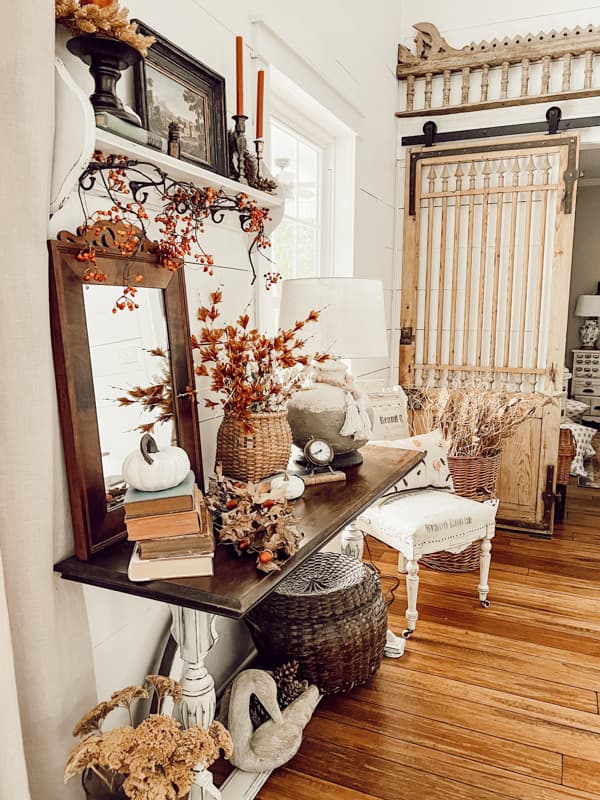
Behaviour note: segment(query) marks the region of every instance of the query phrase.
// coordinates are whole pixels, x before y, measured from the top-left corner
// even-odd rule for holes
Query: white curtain
[[[20,0],[2,4],[3,42],[0,51],[0,309],[0,686],[3,694],[0,718],[0,800],[53,800],[57,798],[81,798],[83,792],[75,780],[67,789],[62,784],[62,768],[72,741],[70,731],[80,714],[96,701],[94,674],[86,613],[81,587],[59,579],[52,571],[53,562],[71,550],[71,535],[58,426],[48,318],[48,260],[46,244],[53,135],[54,67],[54,5],[48,0]]]

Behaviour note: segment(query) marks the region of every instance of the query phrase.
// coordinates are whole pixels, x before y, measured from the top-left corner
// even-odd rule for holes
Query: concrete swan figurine
[[[294,756],[300,747],[303,730],[311,717],[320,697],[317,686],[310,686],[282,712],[277,701],[277,685],[272,676],[263,670],[249,669],[240,673],[233,683],[230,699],[227,726],[233,741],[233,752],[229,762],[240,769],[250,772],[270,771],[284,764]],[[254,730],[250,716],[250,698],[254,693],[272,718]]]

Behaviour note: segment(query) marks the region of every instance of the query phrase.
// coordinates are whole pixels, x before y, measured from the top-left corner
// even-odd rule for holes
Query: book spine
[[[167,152],[167,141],[163,137],[156,133],[134,125],[126,121],[107,113],[98,113],[96,116],[96,125],[101,128],[117,135],[143,145],[149,146],[162,152]]]

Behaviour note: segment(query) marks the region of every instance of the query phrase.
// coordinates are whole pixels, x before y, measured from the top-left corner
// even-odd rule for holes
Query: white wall
[[[226,78],[228,113],[234,108],[234,35],[243,34],[247,46],[245,80],[246,110],[253,128],[256,59],[251,59],[251,45],[255,43],[257,55],[291,77],[357,133],[356,174],[355,274],[385,281],[388,329],[398,314],[393,308],[392,290],[396,178],[395,173],[396,122],[394,118],[397,90],[394,68],[400,28],[400,3],[382,0],[371,5],[368,16],[361,2],[305,0],[301,7],[272,0],[233,0],[219,5],[202,0],[182,0],[167,5],[161,0],[128,0],[132,17],[138,17]],[[153,669],[170,616],[167,608],[157,603],[86,586],[85,592],[93,646],[98,690],[101,697],[119,687],[140,680],[148,669]],[[248,273],[220,271],[212,280],[195,271],[187,273],[191,309],[196,308],[198,297],[225,281],[225,295],[232,312],[246,305],[251,296]],[[244,625],[220,619],[221,639],[209,660],[217,682],[229,673],[248,650],[249,640]],[[239,244],[232,245],[226,228],[207,228],[206,248],[218,254],[220,263],[247,269],[245,255]],[[84,89],[91,90],[91,80],[85,67],[65,50],[66,33],[59,28],[57,52]],[[209,468],[214,460],[214,438],[219,419],[201,412],[203,455]],[[79,223],[77,206],[69,205],[52,222],[52,231]],[[361,367],[361,372],[377,371],[378,376],[387,377],[387,358]],[[131,85],[126,75],[118,88],[124,101],[131,101]],[[252,25],[253,18],[263,22]]]

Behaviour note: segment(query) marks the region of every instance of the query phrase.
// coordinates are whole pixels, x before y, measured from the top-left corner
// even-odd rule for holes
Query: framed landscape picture
[[[196,60],[140,21],[136,19],[141,34],[154,36],[157,41],[152,46],[146,58],[134,66],[135,111],[140,115],[145,128],[167,139],[170,122],[176,121],[180,126],[181,157],[226,176],[228,168],[225,98],[225,79]]]

